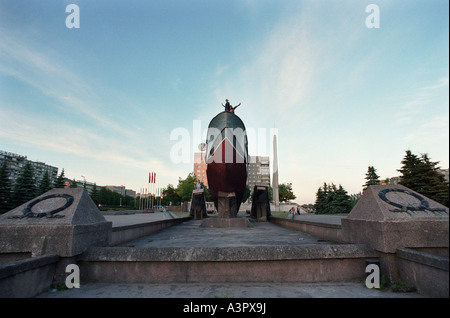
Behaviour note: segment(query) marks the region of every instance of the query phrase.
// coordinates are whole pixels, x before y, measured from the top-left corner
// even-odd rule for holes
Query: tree
[[[324,183],[323,188],[320,187],[317,192],[316,195],[315,209],[317,214],[325,213],[327,205],[328,187],[326,183]]]
[[[407,150],[405,156],[401,162],[404,165],[398,170],[401,174],[399,183],[419,193],[444,205],[449,207],[449,185],[444,176],[437,171],[439,170],[438,163],[440,162],[432,162],[426,153],[419,156],[412,154],[411,150]]]
[[[432,162],[427,154],[422,154],[421,159],[421,163],[419,166],[419,172],[422,176],[424,185],[421,193],[426,196],[446,206],[449,206],[449,184],[445,179],[444,175],[438,172],[439,171],[438,162]]]
[[[100,204],[99,203],[98,196],[98,192],[99,192],[97,188],[96,183],[94,183],[92,191],[90,195],[90,196],[96,205]]]
[[[162,190],[162,201],[161,199],[162,205],[170,205],[170,204],[174,205],[178,205],[181,203],[181,199],[179,195],[178,196],[177,191],[172,184],[169,184],[166,188]]]
[[[74,178],[70,184],[69,188],[78,188],[78,187],[77,183],[75,179]]]
[[[352,202],[350,196],[348,195],[346,190],[340,185],[339,186],[335,191],[334,194],[334,199],[331,203],[331,210],[333,214],[338,213],[346,213],[350,212],[353,206],[352,207]]]
[[[409,150],[407,150],[405,156],[401,162],[404,165],[398,170],[401,174],[400,178],[399,183],[411,189],[415,188],[419,188],[423,187],[421,179],[418,172],[418,167],[420,164],[420,159]]]
[[[197,179],[193,173],[190,173],[184,180],[180,178],[179,177],[179,182],[176,191],[182,202],[191,200],[192,194],[194,187],[198,180]]]
[[[36,195],[36,188],[34,176],[34,171],[32,166],[30,162],[27,162],[23,168],[20,174],[15,183],[12,196],[12,203],[14,208],[24,203],[33,199]]]
[[[319,188],[316,194],[316,201],[314,207],[316,211],[316,214],[327,214],[346,213],[350,212],[353,206],[352,201],[346,190],[340,185],[337,188],[335,184],[328,185],[324,182],[323,188]]]
[[[38,195],[40,195],[52,189],[50,178],[48,172],[48,170],[46,170],[43,177],[40,182],[39,184],[38,191]]]
[[[64,183],[65,178],[64,173],[64,168],[61,173],[57,178],[54,185],[55,188],[64,188],[65,184]]]
[[[268,189],[269,202],[273,203],[273,190],[272,185],[271,187],[269,184]],[[253,189],[252,190],[253,192]]]
[[[279,184],[279,201],[282,202],[286,202],[292,200],[294,200],[296,197],[293,192],[292,187],[292,183],[287,183],[285,184]]]
[[[2,165],[0,169],[0,213],[2,213],[10,210],[11,208],[11,194],[12,188],[8,173],[7,165],[5,160]]]
[[[201,183],[200,183],[203,189],[204,189],[205,201],[209,202],[207,201],[213,201],[212,195],[210,191],[203,183],[202,181]]]
[[[100,188],[102,189],[98,190],[97,196],[97,200],[98,204],[104,205],[107,206],[115,206],[120,204],[120,194],[105,188]]]
[[[365,179],[367,180],[365,184],[363,189],[365,190],[371,185],[376,185],[380,184],[379,176],[376,174],[376,170],[373,166],[369,166],[366,175]]]
[[[245,190],[242,200],[243,204],[250,196],[250,189],[248,185],[247,184]]]

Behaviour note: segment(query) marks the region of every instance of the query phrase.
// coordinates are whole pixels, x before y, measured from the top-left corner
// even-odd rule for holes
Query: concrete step
[[[120,283],[235,283],[265,282],[282,283],[338,282],[359,281],[365,277],[365,260],[369,258],[373,259],[377,257],[376,253],[366,245],[360,244],[305,244],[292,246],[276,246],[198,247],[93,247],[79,257],[78,262],[82,275],[81,279],[85,282]]]

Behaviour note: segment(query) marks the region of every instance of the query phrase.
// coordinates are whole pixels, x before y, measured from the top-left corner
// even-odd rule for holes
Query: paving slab
[[[108,215],[104,215],[105,219],[112,222],[113,229],[115,227],[131,225],[146,223],[170,219],[174,217],[171,213],[167,212],[166,213],[160,212],[155,212],[153,213],[142,213],[124,214]]]
[[[83,285],[81,282],[80,288],[75,288],[61,291],[53,290],[49,291],[38,296],[38,298],[188,298],[234,298],[232,299],[249,298],[423,298],[425,297],[415,292],[405,293],[397,293],[390,290],[368,289],[363,283],[355,282],[345,283],[291,284],[257,283],[233,284],[113,284],[91,283]]]
[[[190,220],[181,224],[133,241],[122,244],[121,246],[146,247],[231,247],[254,246],[268,246],[318,244],[334,244],[328,241],[319,239],[303,232],[287,229],[269,222],[263,222],[251,221],[252,227],[208,228],[201,227],[202,220]]]
[[[341,225],[341,221],[342,219],[348,217],[345,215],[327,215],[305,214],[301,214],[299,215],[295,214],[294,216],[294,220],[304,221],[308,222],[319,223],[331,224],[336,225]]]

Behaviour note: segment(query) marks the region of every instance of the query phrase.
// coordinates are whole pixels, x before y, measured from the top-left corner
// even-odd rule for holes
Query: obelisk
[[[278,177],[278,172],[277,151],[277,144],[276,135],[274,135],[273,140],[273,176],[272,180],[273,196],[273,201],[275,205],[275,208],[278,209],[279,205],[279,198]]]

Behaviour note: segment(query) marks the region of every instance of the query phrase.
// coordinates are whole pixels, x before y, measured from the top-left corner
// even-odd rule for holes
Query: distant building
[[[38,186],[46,171],[48,172],[49,178],[52,184],[56,181],[58,172],[58,168],[53,166],[48,165],[42,162],[28,160],[26,156],[24,156],[13,153],[0,150],[0,167],[5,160],[7,164],[8,175],[12,185],[14,185],[22,170],[25,165],[29,162],[33,168],[35,181]]]
[[[254,187],[256,184],[263,185],[269,187],[270,185],[270,162],[268,156],[250,156],[250,162],[248,166],[248,185],[252,194]]]
[[[107,189],[114,192],[121,194],[123,196],[129,196],[133,198],[136,198],[136,193],[135,191],[130,189],[126,189],[124,185],[119,186],[109,185],[104,186],[100,186],[94,183],[83,180],[75,180],[76,184],[77,184],[77,188],[85,188],[89,194],[91,194],[95,184],[95,186],[98,192],[99,191],[103,188]],[[73,182],[74,181],[67,178],[65,180],[65,188],[69,188],[70,186]]]
[[[400,176],[396,176],[394,177],[388,178],[380,180],[380,184],[383,185],[395,185],[399,184],[400,178]],[[449,183],[449,168],[445,169],[438,169],[438,171],[437,172],[443,175],[447,183],[448,181]]]
[[[279,205],[279,194],[278,173],[278,169],[277,148],[277,139],[275,134],[273,137],[273,177],[272,181],[273,195],[273,201],[276,207]]]
[[[77,188],[85,188],[89,194],[91,194],[94,188],[94,186],[96,187],[97,191],[101,190],[103,187],[91,182],[88,182],[84,180],[75,180],[76,184],[77,184]],[[65,177],[64,188],[69,188],[73,181]]]
[[[400,176],[397,176],[393,177],[380,180],[380,184],[383,185],[395,185],[399,184]]]
[[[208,182],[206,172],[206,168],[207,166],[205,160],[205,154],[202,152],[196,152],[198,153],[194,153],[194,171],[193,171],[196,178],[207,187],[208,187]]]
[[[129,196],[133,198],[136,198],[136,193],[135,191],[130,189],[126,189],[124,185],[119,186],[107,185],[103,187],[112,191],[120,194],[123,196]]]

